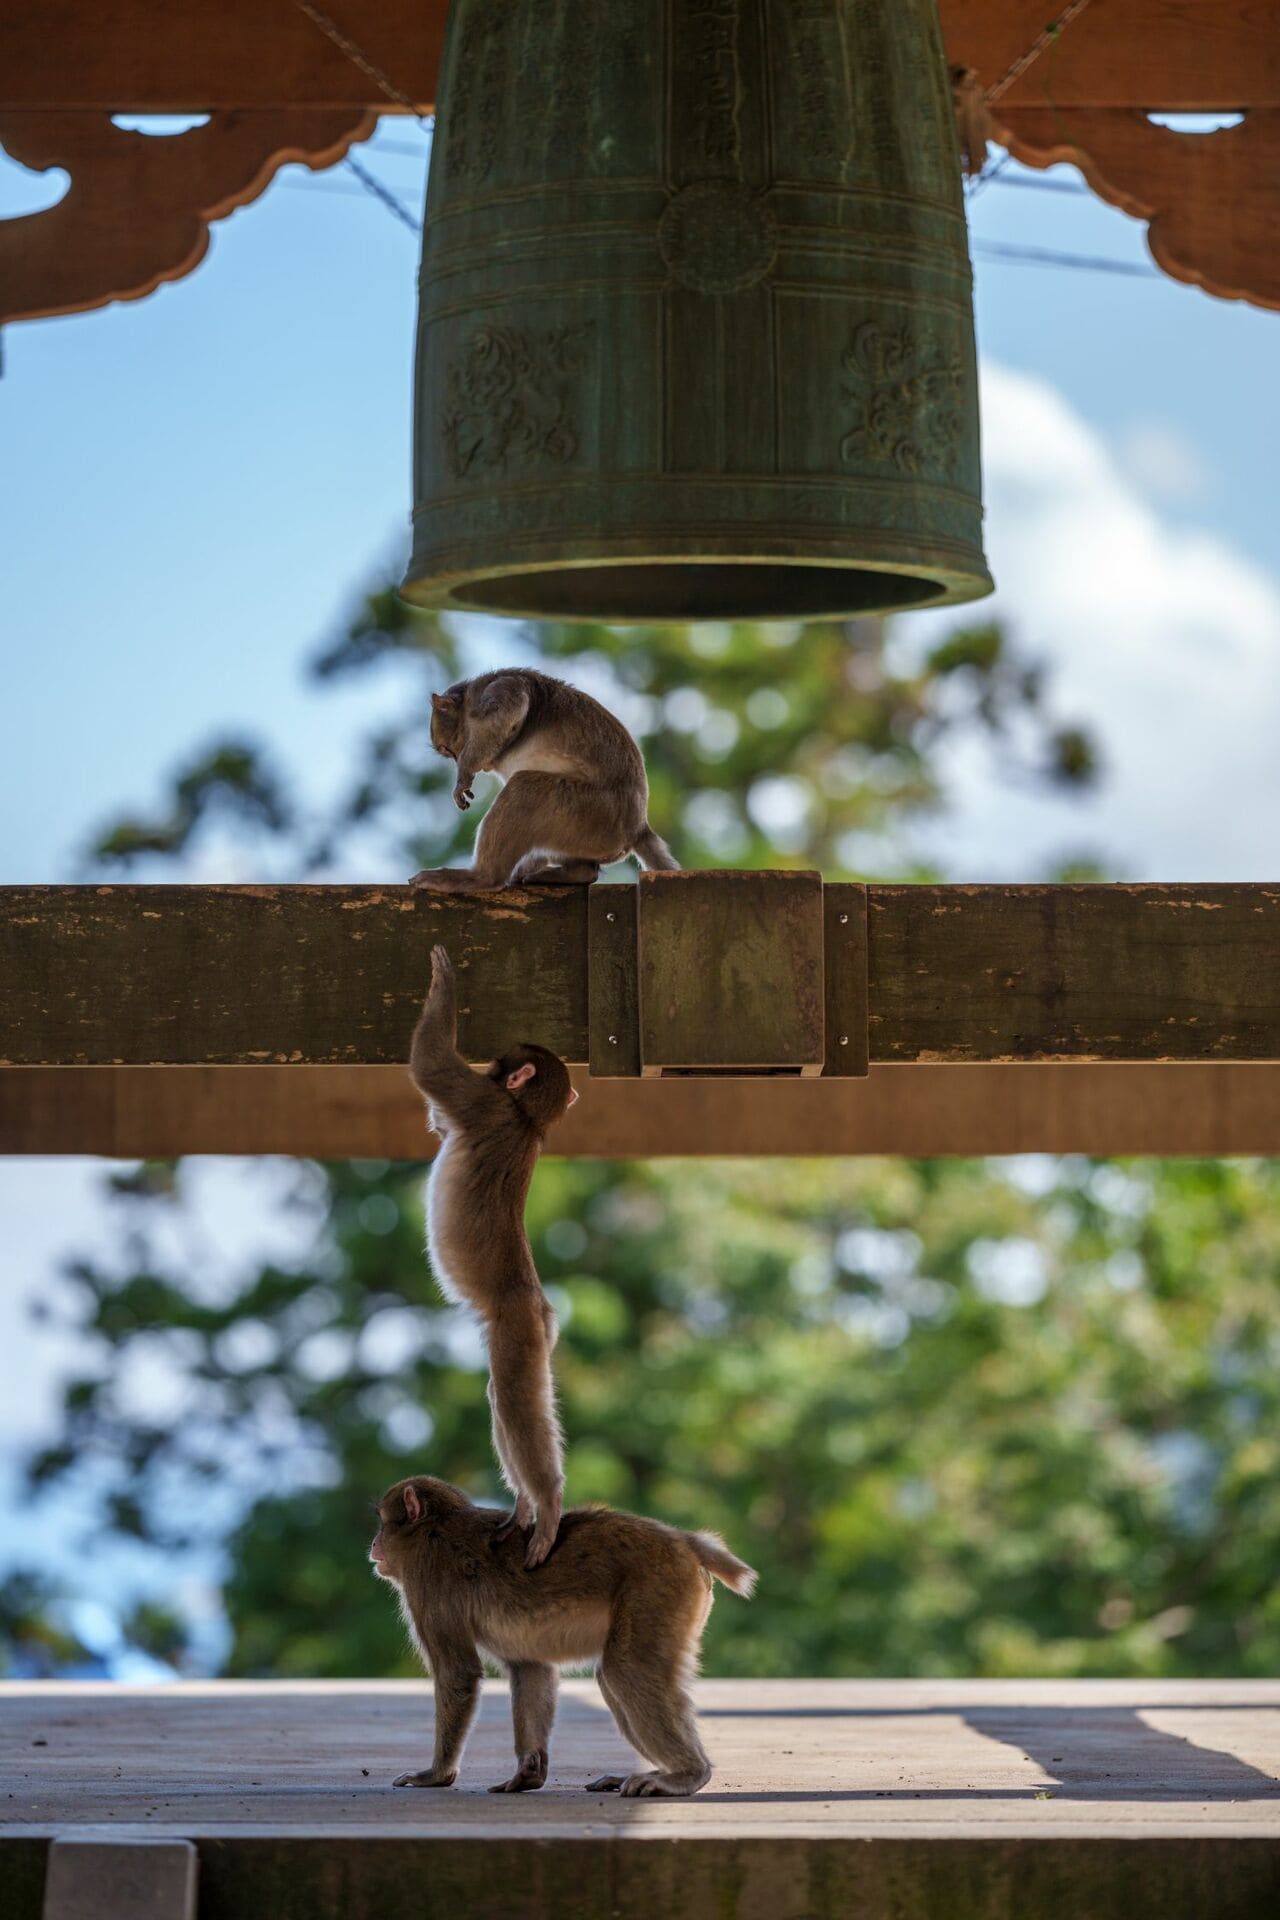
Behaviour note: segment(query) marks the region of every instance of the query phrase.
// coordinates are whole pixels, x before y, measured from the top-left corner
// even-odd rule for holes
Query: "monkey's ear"
[[[506,1089],[514,1093],[518,1091],[536,1076],[536,1066],[532,1063],[527,1062],[507,1076],[505,1083]]]
[[[420,1497],[416,1489],[412,1484],[407,1484],[403,1490],[403,1494],[406,1517],[410,1523],[415,1523],[421,1518],[423,1509]]]
[[[579,1096],[577,1090],[571,1087],[566,1105],[566,1111],[570,1109],[577,1103]]]
[[[433,710],[438,713],[446,713],[451,714],[457,711],[459,704],[457,697],[444,694],[438,694],[433,692],[431,696]]]

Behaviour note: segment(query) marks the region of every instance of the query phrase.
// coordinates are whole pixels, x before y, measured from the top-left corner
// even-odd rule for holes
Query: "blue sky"
[[[364,576],[394,549],[406,522],[416,240],[340,168],[320,177],[291,166],[259,201],[215,226],[208,260],[191,276],[140,302],[7,330],[0,394],[0,529],[6,698],[0,705],[0,881],[66,878],[89,823],[126,798],[144,802],[188,742],[230,723],[285,736],[295,769],[318,779],[339,761],[353,726],[353,702],[307,689],[298,666]],[[1050,387],[1176,540],[1186,529],[1210,535],[1275,577],[1274,451],[1280,426],[1275,317],[1167,281],[1008,263],[982,257],[985,243],[1037,246],[1145,265],[1141,226],[1090,198],[1009,183],[1006,175],[973,199],[979,343],[985,362]],[[427,143],[412,121],[385,121],[364,158],[410,209],[420,204]],[[0,161],[0,212],[48,191],[47,182]],[[1026,644],[1041,645],[1034,605],[1010,608]],[[998,473],[989,484],[993,553],[1016,516],[996,519]]]
[[[317,791],[334,779],[363,723],[395,698],[394,683],[330,694],[306,685],[301,665],[368,575],[398,548],[407,520],[416,240],[341,169],[319,177],[290,167],[259,201],[215,227],[209,258],[192,276],[136,304],[6,330],[0,396],[0,884],[72,879],[89,828],[124,802],[145,806],[189,747],[231,725],[276,739],[296,781]],[[1102,853],[1133,878],[1272,878],[1280,773],[1280,561],[1276,554],[1275,451],[1280,442],[1279,319],[1160,278],[1015,264],[985,256],[986,244],[1049,248],[1144,267],[1142,227],[1082,194],[1045,192],[1014,168],[971,201],[988,464],[989,549],[1002,592],[990,606],[1053,665],[1062,703],[1101,732],[1111,775],[1099,798],[1082,806],[993,788],[986,764],[960,753],[949,769],[956,805],[938,828],[937,854],[955,878],[1029,878],[1076,849]],[[92,1163],[0,1164],[0,1468],[48,1417],[50,1382],[67,1359],[54,1333],[28,1334],[24,1308],[65,1248],[93,1237],[99,1217]],[[408,207],[420,206],[427,147],[410,121],[385,122],[362,158]],[[258,1200],[234,1162],[209,1175],[209,1205],[241,1246]],[[48,185],[0,158],[0,216],[38,204]],[[23,1530],[0,1488],[0,1564]],[[909,646],[931,628],[905,624],[899,643]]]

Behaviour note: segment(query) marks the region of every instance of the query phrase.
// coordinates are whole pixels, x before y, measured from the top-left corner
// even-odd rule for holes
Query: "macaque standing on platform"
[[[746,1597],[753,1590],[756,1574],[713,1533],[681,1531],[658,1522],[602,1508],[576,1509],[564,1514],[556,1554],[531,1580],[500,1518],[439,1479],[418,1476],[392,1487],[379,1504],[379,1527],[369,1553],[377,1573],[399,1588],[402,1613],[435,1683],[435,1751],[430,1768],[398,1777],[397,1787],[451,1787],[479,1700],[483,1655],[505,1667],[509,1676],[517,1767],[513,1777],[489,1790],[514,1793],[541,1788],[546,1781],[560,1665],[598,1661],[597,1681],[622,1735],[654,1770],[602,1776],[588,1784],[588,1792],[620,1791],[625,1796],[681,1796],[696,1793],[710,1779],[711,1767],[698,1735],[689,1688],[713,1594],[713,1576]]]
[[[455,804],[467,811],[477,771],[495,771],[506,783],[481,823],[472,869],[425,869],[414,876],[411,885],[444,890],[492,889],[535,882],[595,882],[601,866],[633,854],[645,868],[673,870],[679,866],[662,840],[647,824],[648,788],[643,756],[627,729],[595,699],[565,683],[532,670],[503,670],[460,682],[432,699],[431,738],[435,751],[456,762]]]
[[[411,1045],[410,1070],[443,1144],[430,1172],[427,1196],[428,1249],[436,1277],[447,1298],[473,1306],[484,1322],[490,1366],[489,1394],[495,1450],[516,1503],[506,1527],[528,1531],[526,1566],[539,1566],[555,1542],[564,1497],[563,1440],[556,1411],[551,1361],[558,1331],[554,1312],[541,1287],[524,1227],[524,1203],[545,1133],[578,1098],[562,1060],[544,1047],[522,1042],[483,1072],[473,1071],[456,1051],[456,976],[444,947],[433,947],[431,984]]]

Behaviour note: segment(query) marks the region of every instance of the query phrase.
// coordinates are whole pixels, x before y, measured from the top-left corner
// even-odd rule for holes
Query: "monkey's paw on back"
[[[456,1771],[448,1772],[438,1772],[430,1769],[412,1773],[406,1773],[399,1776],[393,1782],[394,1787],[425,1788],[448,1788],[455,1784],[458,1776]]]

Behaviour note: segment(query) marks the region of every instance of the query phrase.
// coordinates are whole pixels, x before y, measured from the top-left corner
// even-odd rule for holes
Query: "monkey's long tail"
[[[634,842],[632,851],[643,867],[650,870],[669,871],[680,871],[679,864],[672,855],[666,844],[647,823]]]
[[[745,1597],[750,1597],[758,1578],[756,1571],[734,1555],[717,1533],[705,1532],[688,1532],[687,1537],[702,1565],[733,1591]]]

